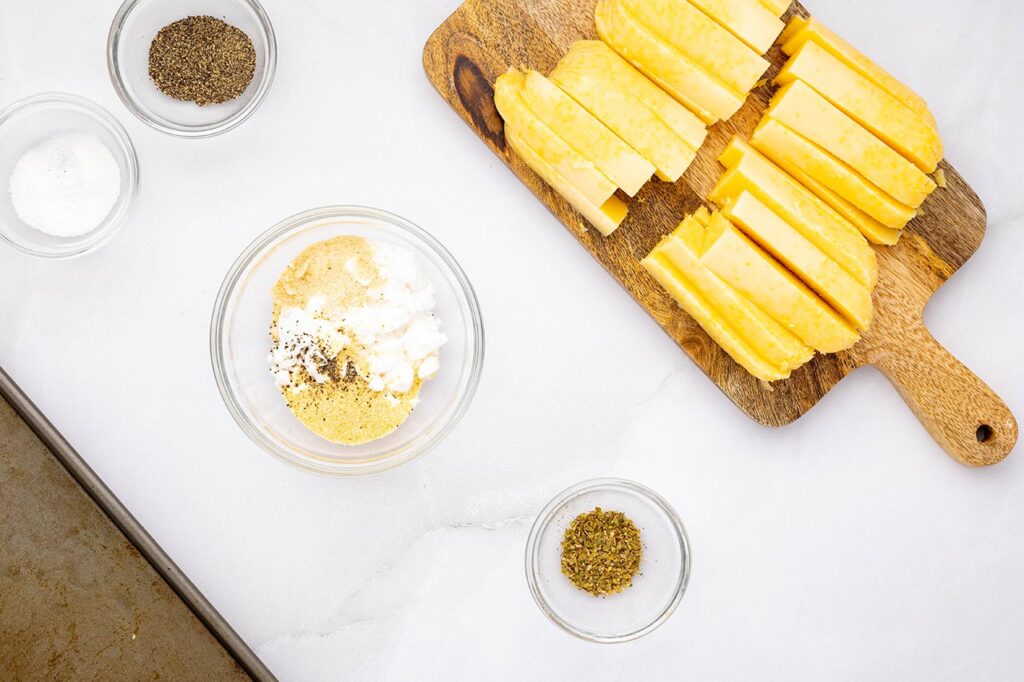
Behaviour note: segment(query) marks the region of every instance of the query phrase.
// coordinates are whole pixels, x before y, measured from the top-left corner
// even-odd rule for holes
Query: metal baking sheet
[[[0,680],[55,680],[78,679],[115,680],[167,679],[174,680],[275,680],[272,674],[152,538],[1,368],[0,373],[0,514]]]

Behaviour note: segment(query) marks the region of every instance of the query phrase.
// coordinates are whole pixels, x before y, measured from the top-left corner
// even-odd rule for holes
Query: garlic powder
[[[367,291],[368,303],[348,310],[341,316],[342,324],[366,350],[370,368],[369,387],[375,391],[406,392],[412,387],[414,379],[429,379],[439,370],[439,350],[447,340],[433,311],[436,305],[433,286],[426,277],[413,253],[383,242],[374,242],[374,262],[378,268],[380,285]]]

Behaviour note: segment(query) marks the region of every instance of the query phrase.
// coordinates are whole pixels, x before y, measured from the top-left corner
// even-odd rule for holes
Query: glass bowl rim
[[[265,451],[282,461],[305,471],[331,477],[349,478],[379,474],[415,460],[430,451],[452,431],[466,413],[478,387],[484,360],[484,327],[477,296],[466,274],[450,252],[432,235],[411,221],[384,210],[358,205],[334,205],[307,210],[284,219],[261,234],[246,247],[231,266],[219,289],[212,314],[209,340],[212,368],[219,392],[230,414],[245,434]],[[399,456],[356,465],[315,463],[278,444],[250,419],[240,404],[227,378],[227,362],[223,356],[224,326],[228,305],[243,275],[254,261],[269,247],[290,233],[317,221],[331,219],[366,218],[384,223],[410,234],[438,257],[459,285],[458,290],[469,311],[473,346],[469,375],[462,387],[457,404],[437,431],[427,440]]]
[[[268,15],[258,0],[232,0],[249,6],[256,16],[267,43],[267,54],[259,86],[251,101],[238,111],[225,119],[200,126],[180,126],[155,119],[140,105],[127,88],[118,61],[119,46],[125,23],[132,12],[143,0],[125,0],[113,18],[108,34],[106,53],[108,73],[114,88],[125,107],[137,118],[156,130],[175,136],[195,139],[211,137],[227,132],[248,119],[261,105],[274,80],[277,60],[277,46],[275,33]]]
[[[0,129],[9,119],[34,108],[56,105],[74,109],[96,120],[105,126],[118,142],[120,151],[125,160],[128,172],[127,191],[119,197],[112,212],[104,222],[83,236],[100,234],[94,241],[84,240],[65,251],[51,252],[37,249],[17,241],[3,229],[4,222],[0,220],[0,239],[19,251],[40,258],[52,260],[73,258],[94,251],[109,242],[124,223],[136,203],[140,186],[140,173],[138,156],[132,140],[124,127],[111,112],[93,100],[76,94],[57,91],[47,91],[23,97],[0,109]]]
[[[684,525],[673,507],[659,494],[644,485],[622,478],[604,477],[583,481],[567,488],[553,497],[539,513],[530,531],[527,542],[525,561],[526,576],[530,591],[537,605],[546,617],[565,631],[583,640],[599,643],[620,643],[637,639],[655,630],[667,620],[677,608],[686,591],[691,569],[692,557],[688,535]],[[554,519],[555,512],[571,499],[593,491],[608,488],[614,489],[645,498],[659,508],[666,515],[674,529],[683,557],[673,597],[667,607],[646,625],[624,633],[611,635],[598,635],[576,627],[556,614],[540,590],[539,582],[538,547],[541,536]]]

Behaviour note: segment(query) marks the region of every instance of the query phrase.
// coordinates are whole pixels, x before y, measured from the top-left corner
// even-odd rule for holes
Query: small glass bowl
[[[209,137],[223,133],[238,125],[252,115],[262,102],[272,83],[277,59],[275,36],[269,18],[257,0],[125,0],[115,16],[108,36],[107,59],[110,78],[121,100],[134,115],[157,130],[174,135],[196,138]],[[252,41],[256,54],[256,65],[252,82],[241,96],[224,103],[200,106],[192,102],[179,101],[161,92],[149,76],[148,59],[150,44],[161,28],[180,19],[199,15],[206,15],[221,19],[245,32]]]
[[[429,234],[406,219],[380,210],[355,206],[336,206],[312,210],[286,219],[260,236],[244,251],[231,268],[217,296],[211,327],[210,345],[215,380],[229,411],[244,432],[267,452],[304,470],[325,475],[349,477],[379,473],[416,459],[444,439],[465,412],[475,392],[482,369],[484,350],[483,326],[476,296],[464,272],[447,250]],[[345,234],[386,241],[413,250],[436,290],[436,314],[449,341],[441,349],[439,374],[423,383],[417,408],[395,432],[377,440],[357,446],[333,443],[309,431],[291,412],[272,377],[269,362],[272,289],[285,267],[308,245]]]
[[[109,241],[128,215],[137,197],[139,186],[139,167],[135,150],[126,131],[110,113],[91,100],[65,93],[43,93],[20,100],[0,111],[0,232],[0,238],[25,253],[44,258],[65,258],[80,255],[97,248]],[[121,173],[121,189],[117,201],[103,221],[93,229],[83,235],[72,237],[53,236],[30,227],[19,218],[13,206],[7,183],[15,165],[25,152],[53,136],[67,132],[81,132],[95,135],[107,146],[117,162]]]
[[[602,643],[625,642],[646,635],[667,620],[682,599],[689,578],[691,555],[685,528],[675,512],[663,498],[644,486],[622,479],[605,478],[585,481],[558,494],[540,513],[529,535],[526,554],[526,573],[530,590],[537,604],[547,617],[566,631],[585,640]],[[631,586],[619,593],[605,597],[595,597],[575,587],[561,571],[561,545],[566,527],[580,514],[592,511],[596,506],[608,511],[621,511],[640,529],[643,549],[640,569]]]

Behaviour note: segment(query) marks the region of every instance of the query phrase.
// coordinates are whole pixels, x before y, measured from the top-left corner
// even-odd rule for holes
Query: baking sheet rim
[[[259,682],[276,682],[276,678],[243,640],[105,484],[77,452],[4,370],[0,367],[0,396],[6,400],[61,464],[104,513],[133,544],[141,554],[248,675]]]

